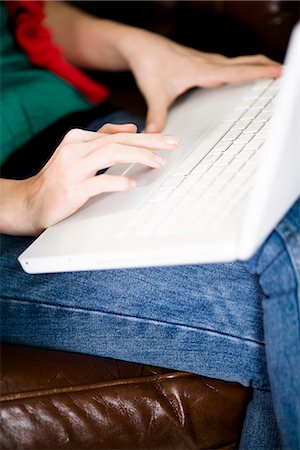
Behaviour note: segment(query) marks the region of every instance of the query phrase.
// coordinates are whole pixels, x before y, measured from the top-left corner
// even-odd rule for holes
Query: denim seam
[[[300,260],[298,265],[298,259],[294,251],[293,246],[289,242],[289,238],[292,237],[296,242],[299,241],[299,247],[300,245],[300,240],[297,235],[294,229],[288,221],[285,221],[277,227],[277,231],[280,236],[284,242],[295,273],[296,279],[300,274]],[[297,287],[298,307],[298,314],[300,314],[300,287],[299,283]]]
[[[288,239],[291,235],[295,241],[299,241],[299,248],[300,246],[300,240],[298,237],[297,233],[288,221],[285,222],[279,225],[277,230],[280,235],[284,241],[288,249],[288,252],[296,267],[298,273],[299,272],[300,274],[300,260],[298,265],[297,257],[294,253],[294,251],[293,246],[290,246],[289,243]],[[286,227],[287,231],[285,229]]]
[[[276,254],[274,258],[272,258],[270,262],[265,266],[261,272],[257,273],[257,275],[259,279],[261,275],[271,267],[274,261],[274,259],[279,257],[284,253],[286,249],[284,247],[281,251]],[[261,250],[257,259],[256,267],[256,271],[258,272],[258,262],[262,253],[262,250]],[[277,228],[276,231],[279,235]],[[282,237],[280,234],[280,238],[282,239]]]
[[[104,314],[108,316],[112,316],[129,318],[133,319],[140,320],[177,327],[199,331],[204,331],[213,334],[226,337],[232,338],[242,342],[246,342],[264,347],[265,343],[260,341],[256,341],[256,340],[245,337],[242,338],[238,336],[206,328],[185,325],[180,323],[174,322],[161,321],[150,318],[139,316],[134,316],[126,314],[122,314],[114,312],[109,312],[101,310],[97,310],[88,308],[77,308],[77,307],[58,304],[53,304],[43,301],[41,304],[34,301],[27,300],[23,300],[15,299],[7,297],[1,297],[1,300],[7,300],[16,302],[20,302],[34,305],[36,307],[41,307],[45,306],[55,308],[59,308],[72,311],[81,311],[93,313],[97,313]]]
[[[252,388],[256,391],[266,392],[270,393],[271,391],[271,389],[270,388],[254,387],[252,385]]]
[[[286,240],[292,236],[298,241],[298,237],[294,230],[290,225],[286,224],[284,224],[288,227],[288,232],[283,231],[283,227],[280,223],[275,230],[282,240],[284,244],[285,248],[284,248],[279,252],[275,255],[275,259],[279,257],[287,250],[289,256],[291,260],[293,267],[293,268],[296,273],[295,266],[297,270],[300,274],[300,265],[298,268],[298,263],[294,257],[292,247],[289,246],[287,241]],[[265,266],[263,270],[259,273],[256,275],[259,277],[267,270],[268,270],[273,263],[274,261],[274,257],[270,262],[270,263]],[[258,255],[257,261],[259,261],[261,253],[262,253],[262,248],[261,248]],[[256,271],[257,269],[257,263],[256,265]]]

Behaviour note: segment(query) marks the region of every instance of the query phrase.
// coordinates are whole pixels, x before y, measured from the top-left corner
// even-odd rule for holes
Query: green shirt
[[[0,115],[0,139],[1,143],[0,164],[14,151],[43,129],[69,113],[90,108],[91,104],[75,89],[62,79],[46,70],[32,66],[24,53],[18,46],[12,33],[5,5],[2,1],[0,4],[1,22],[0,49],[1,92]]]

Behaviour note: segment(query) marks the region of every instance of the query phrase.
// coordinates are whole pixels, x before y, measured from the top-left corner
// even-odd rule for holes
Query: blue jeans
[[[248,407],[240,445],[242,449],[276,449],[281,447],[281,439],[285,449],[300,449],[300,327],[299,304],[300,254],[300,201],[297,201],[257,253],[247,262],[156,268],[31,275],[22,271],[16,258],[33,240],[25,237],[2,236],[1,270],[3,282],[1,296],[2,318],[2,339],[9,342],[92,354],[195,372],[202,375],[241,383],[254,389],[253,398]]]

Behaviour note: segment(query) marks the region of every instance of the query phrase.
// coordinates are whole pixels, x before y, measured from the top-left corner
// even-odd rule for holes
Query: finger
[[[166,150],[174,148],[178,145],[179,139],[177,136],[161,135],[163,134],[157,133],[150,134],[144,133],[118,133],[110,135],[107,134],[102,136],[98,139],[85,144],[84,149],[86,155],[98,150],[103,147],[110,144],[115,143],[141,148],[142,147],[153,150]],[[79,145],[78,143],[73,145]]]
[[[136,133],[137,131],[137,127],[136,125],[132,123],[124,124],[118,124],[106,123],[96,132],[100,133],[109,134],[113,134],[121,132],[128,133]]]
[[[86,142],[78,142],[62,146],[64,154],[67,152],[70,158],[75,161],[75,159],[80,163],[81,160],[95,153],[93,152],[104,151],[103,155],[106,155],[105,149],[110,147],[113,144],[127,145],[133,148],[153,150],[169,150],[175,148],[178,144],[179,138],[175,136],[169,136],[160,134],[134,133],[117,133],[112,135],[106,134],[102,134],[96,133],[99,138]],[[108,167],[107,163],[102,168]]]
[[[168,107],[169,106],[164,96],[158,94],[156,97],[154,93],[154,97],[150,97],[152,98],[147,100],[148,108],[146,119],[146,124],[144,132],[149,133],[157,133],[161,131],[165,125]]]
[[[97,173],[97,171],[114,165],[118,163],[137,163],[145,165],[152,168],[160,168],[165,163],[165,159],[158,155],[147,149],[122,145],[117,143],[113,143],[92,153],[82,160],[77,165],[74,169],[73,177],[89,177]]]
[[[64,143],[71,143],[88,142],[93,141],[99,139],[99,133],[106,134],[112,134],[120,132],[133,133],[137,132],[137,128],[135,124],[124,124],[120,125],[110,124],[106,124],[97,131],[98,132],[86,130],[78,128],[74,128],[68,131],[64,137],[63,140]]]
[[[216,77],[220,82],[227,83],[234,83],[246,81],[254,80],[262,78],[276,78],[280,76],[281,70],[281,66],[271,66],[249,65],[239,65],[235,66],[225,66],[218,72]]]
[[[265,65],[280,66],[280,63],[277,62],[271,59],[264,55],[247,55],[245,56],[240,56],[232,58],[227,58],[226,61],[227,64],[246,64]]]
[[[89,198],[105,192],[128,191],[136,186],[136,182],[128,177],[108,175],[109,174],[104,174],[98,176],[87,179],[84,183],[83,186],[86,191]]]

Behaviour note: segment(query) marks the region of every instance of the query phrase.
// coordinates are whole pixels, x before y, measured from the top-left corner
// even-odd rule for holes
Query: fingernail
[[[177,145],[179,141],[179,138],[176,136],[164,136],[164,139],[167,144],[172,145]]]
[[[154,159],[156,159],[154,160],[162,166],[165,164],[166,160],[166,159],[159,156],[160,155],[155,155]]]
[[[136,187],[137,184],[135,180],[130,180],[130,187],[132,188]]]

